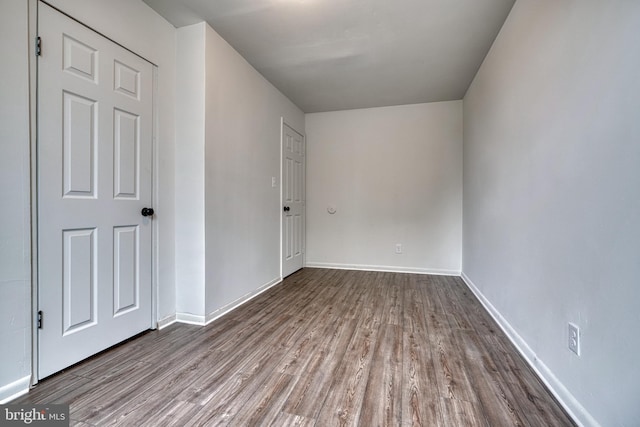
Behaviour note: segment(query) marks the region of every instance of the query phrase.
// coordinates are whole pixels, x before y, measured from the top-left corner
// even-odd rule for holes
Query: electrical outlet
[[[579,327],[572,323],[568,323],[568,348],[577,355],[580,356],[580,336]]]
[[[398,243],[397,245],[396,243],[395,252],[397,254],[402,254],[402,244]]]

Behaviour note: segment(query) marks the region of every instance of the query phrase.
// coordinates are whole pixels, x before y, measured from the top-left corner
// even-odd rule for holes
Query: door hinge
[[[42,329],[43,327],[43,313],[42,311],[38,311],[37,318],[37,327],[38,329]]]
[[[41,37],[36,37],[35,46],[35,52],[36,56],[41,56],[42,50],[42,48]]]

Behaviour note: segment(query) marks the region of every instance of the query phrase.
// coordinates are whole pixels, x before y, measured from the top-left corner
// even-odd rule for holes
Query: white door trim
[[[279,258],[280,262],[279,271],[280,280],[284,279],[283,278],[283,232],[283,222],[282,217],[283,213],[282,209],[283,193],[283,185],[282,181],[283,173],[283,142],[284,130],[285,122],[284,117],[281,117],[280,124],[280,146],[279,161],[280,165],[279,176],[279,191],[278,206],[279,233]]]
[[[144,56],[117,42],[86,24],[43,0],[28,0],[29,72],[29,86],[30,98],[29,102],[30,122],[29,138],[30,150],[30,178],[31,224],[30,228],[31,272],[31,374],[30,388],[38,384],[39,372],[38,368],[39,362],[38,327],[37,329],[39,291],[38,270],[39,265],[38,250],[38,157],[37,153],[38,139],[38,66],[35,41],[39,34],[38,23],[38,9],[40,4],[44,3],[61,13],[144,60],[153,66],[152,83],[152,129],[151,202],[154,207],[159,199],[159,190],[157,185],[159,172],[159,163],[157,135],[159,134],[158,105],[158,65],[144,57]],[[153,220],[151,230],[151,310],[150,329],[158,329],[158,261],[159,245],[157,220]]]
[[[29,134],[30,144],[30,177],[31,225],[30,229],[31,235],[30,247],[31,251],[31,365],[31,373],[30,388],[38,383],[38,335],[37,326],[38,298],[38,229],[37,214],[38,210],[37,175],[37,67],[35,44],[38,31],[37,24],[37,14],[38,0],[28,0],[28,42],[29,50],[28,54],[29,62],[29,99],[30,130]]]
[[[280,165],[279,176],[279,192],[278,205],[279,235],[279,258],[280,262],[279,269],[279,275],[281,281],[283,278],[283,226],[282,216],[283,214],[282,208],[283,192],[282,175],[283,177],[283,144],[284,128],[285,124],[284,117],[281,117],[280,124],[280,146],[279,161]]]

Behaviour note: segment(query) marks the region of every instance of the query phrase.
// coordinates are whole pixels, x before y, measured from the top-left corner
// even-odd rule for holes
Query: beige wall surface
[[[462,101],[445,102],[308,114],[306,118],[307,142],[307,264],[317,266],[457,274],[461,269],[462,208]],[[402,254],[396,254],[396,244],[402,244]],[[335,214],[328,213],[329,207],[335,207]]]
[[[640,275],[640,119],[640,1],[516,1],[515,5],[464,100],[464,231],[463,272],[508,324],[528,358],[583,425],[624,426],[639,423],[640,369],[637,355],[640,350],[640,335],[633,329],[640,321],[640,287],[637,282]],[[582,351],[579,357],[568,350],[568,321],[580,326]]]

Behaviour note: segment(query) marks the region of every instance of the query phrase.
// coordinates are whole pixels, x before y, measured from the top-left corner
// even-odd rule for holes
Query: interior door
[[[152,181],[152,81],[153,65],[45,4],[40,2],[38,30],[42,48],[38,62],[38,307],[43,316],[38,336],[39,351],[38,358],[39,379],[45,377],[151,327],[151,213],[141,216],[142,209],[151,207]]]
[[[282,162],[282,205],[283,209],[282,220],[282,275],[285,277],[302,268],[304,260],[305,212],[305,141],[303,136],[285,124],[283,125],[282,146],[283,157]]]

